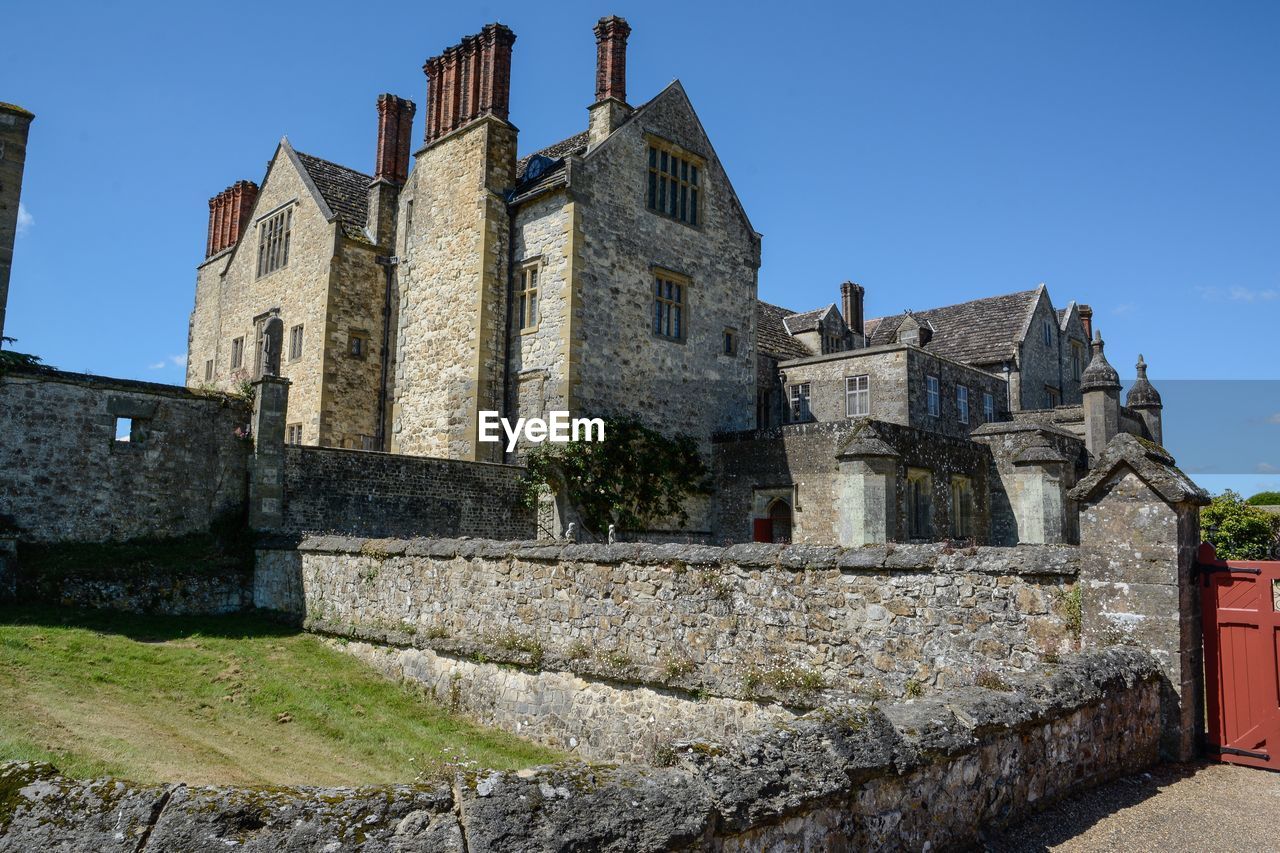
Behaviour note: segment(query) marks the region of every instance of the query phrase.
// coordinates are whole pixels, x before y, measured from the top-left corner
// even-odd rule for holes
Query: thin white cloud
[[[19,202],[17,219],[16,224],[16,234],[22,234],[29,230],[34,224],[34,219],[23,203]]]
[[[1256,467],[1258,473],[1267,474],[1280,474],[1280,466],[1273,465],[1265,462],[1259,462]]]
[[[1196,288],[1202,297],[1209,301],[1228,301],[1244,303],[1272,302],[1280,300],[1280,289],[1274,288],[1251,288],[1240,286],[1233,286],[1225,288],[1213,286],[1201,286]]]
[[[148,369],[153,370],[159,370],[163,369],[168,365],[164,360],[159,362],[153,363],[148,366]]]
[[[1116,305],[1111,309],[1111,313],[1115,315],[1124,315],[1132,312],[1135,306],[1131,303],[1122,303],[1117,305]]]
[[[178,355],[171,355],[168,359],[169,363],[175,366],[185,367],[186,363],[186,354],[180,354]]]
[[[1280,412],[1271,415],[1267,420],[1268,423],[1280,425]]]

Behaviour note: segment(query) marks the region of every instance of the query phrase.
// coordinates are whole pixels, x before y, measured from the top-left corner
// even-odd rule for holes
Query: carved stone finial
[[[576,542],[577,530],[576,522],[571,522],[564,531],[563,537],[565,541],[572,542]]]
[[[608,528],[607,541],[609,545],[615,544],[617,540],[616,533],[616,528],[614,524],[610,524]]]

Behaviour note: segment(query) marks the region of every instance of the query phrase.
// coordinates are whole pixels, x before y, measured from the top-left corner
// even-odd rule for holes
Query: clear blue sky
[[[0,97],[35,111],[6,332],[25,350],[65,369],[180,383],[196,263],[202,258],[209,197],[239,178],[260,180],[278,137],[286,133],[298,149],[370,171],[374,153],[375,96],[386,90],[423,102],[422,60],[494,19],[516,31],[511,110],[525,153],[584,128],[593,89],[594,21],[603,14],[622,14],[631,22],[628,93],[639,104],[676,76],[683,81],[765,245],[760,296],[800,310],[833,301],[844,278],[865,284],[871,316],[1048,284],[1059,306],[1073,298],[1093,305],[1113,363],[1127,376],[1142,351],[1154,380],[1275,379],[1280,293],[1280,4],[1272,2],[875,2],[767,5],[650,2],[529,3],[69,3],[49,0],[6,9],[7,54],[0,66]],[[1280,444],[1262,431],[1252,469],[1200,481],[1242,489],[1280,481]],[[1183,461],[1193,433],[1211,428],[1186,406],[1166,413],[1168,445]],[[1280,436],[1279,393],[1248,416]]]

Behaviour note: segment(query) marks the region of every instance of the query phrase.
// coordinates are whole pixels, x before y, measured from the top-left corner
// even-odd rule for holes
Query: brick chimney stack
[[[841,312],[847,325],[852,333],[860,338],[864,336],[864,300],[865,290],[861,285],[847,281],[841,284]]]
[[[366,227],[373,244],[390,249],[394,238],[399,192],[407,180],[411,150],[411,130],[416,108],[413,102],[385,92],[377,98],[378,123],[377,128],[377,148],[373,181],[369,184]]]
[[[428,144],[481,116],[491,115],[506,122],[509,112],[511,57],[515,34],[504,25],[495,23],[484,26],[479,34],[462,38],[460,43],[448,48],[440,55],[427,60],[423,69],[428,79],[427,113],[425,139]]]
[[[1078,307],[1078,314],[1082,325],[1086,340],[1091,341],[1093,337],[1092,328],[1092,322],[1093,310],[1090,305],[1080,304]]]
[[[206,250],[206,257],[210,257],[234,245],[239,239],[244,230],[248,227],[259,190],[257,184],[251,181],[243,180],[237,182],[209,200],[209,223]]]
[[[597,57],[595,102],[590,109],[589,133],[588,146],[593,147],[601,142],[629,116],[631,111],[626,99],[626,44],[631,28],[624,18],[614,16],[600,18],[594,28],[597,44]]]
[[[378,121],[376,161],[374,175],[374,180],[387,180],[401,186],[406,182],[409,164],[411,127],[416,108],[413,102],[385,92],[377,98]]]

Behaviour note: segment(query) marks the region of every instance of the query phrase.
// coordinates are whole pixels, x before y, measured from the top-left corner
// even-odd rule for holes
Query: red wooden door
[[[1198,559],[1202,576],[1202,602],[1206,681],[1208,750],[1222,761],[1280,771],[1280,561],[1218,561],[1211,545],[1202,544]]]
[[[753,519],[753,541],[758,542],[769,543],[773,541],[772,528],[772,520],[768,518],[762,519]]]

